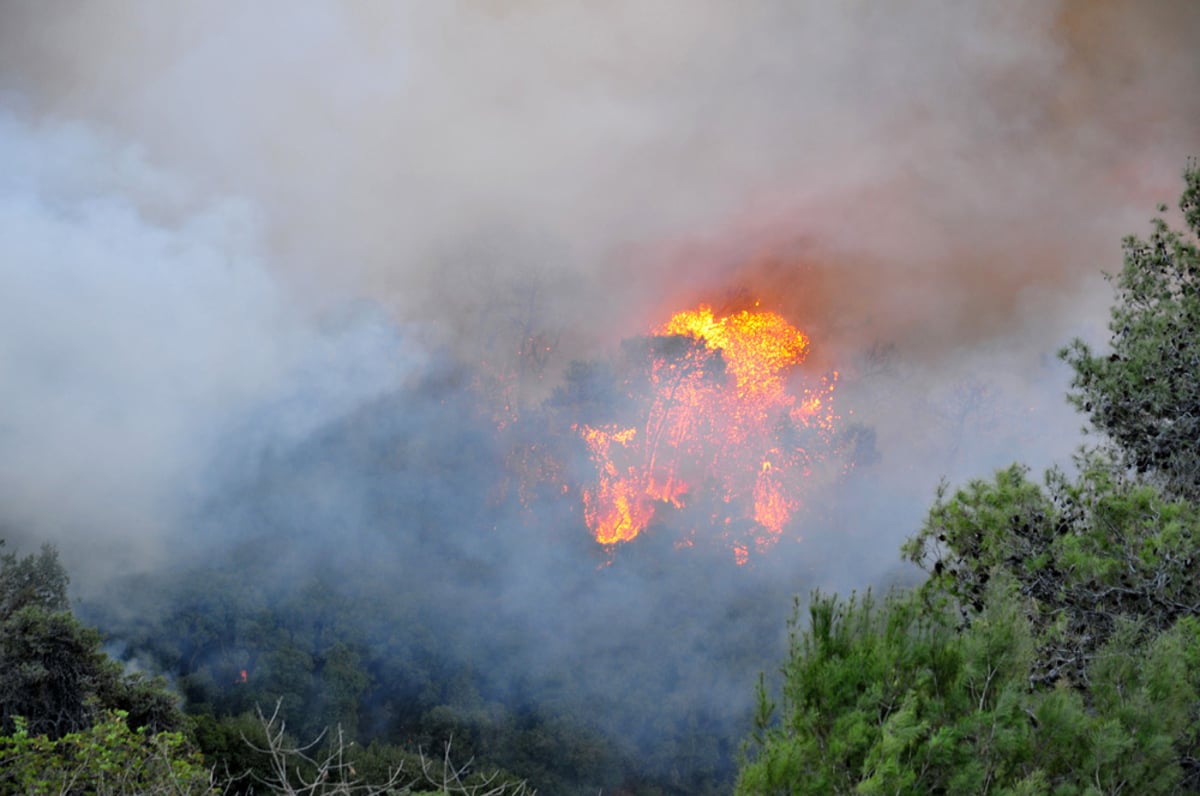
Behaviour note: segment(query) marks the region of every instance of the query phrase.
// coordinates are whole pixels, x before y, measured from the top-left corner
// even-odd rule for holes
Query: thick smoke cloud
[[[34,0],[0,5],[0,512],[8,539],[58,541],[80,586],[103,583],[117,570],[155,568],[194,534],[216,547],[253,542],[256,518],[268,515],[298,534],[280,561],[295,571],[311,553],[378,555],[370,535],[413,506],[445,523],[511,529],[515,518],[476,514],[508,452],[455,421],[461,394],[481,384],[440,375],[452,358],[496,380],[494,402],[518,413],[538,407],[571,361],[604,359],[618,343],[701,301],[732,310],[759,301],[805,330],[814,341],[807,372],[841,371],[844,419],[874,428],[880,461],[864,471],[835,534],[816,535],[756,571],[782,594],[814,585],[856,588],[884,577],[943,475],[962,480],[1018,458],[1037,466],[1067,457],[1080,422],[1061,401],[1067,378],[1053,351],[1073,335],[1101,338],[1109,294],[1099,272],[1118,268],[1120,236],[1143,229],[1156,204],[1176,196],[1183,159],[1200,151],[1200,7],[1188,0],[1020,2],[519,2],[95,2],[64,9]],[[474,585],[431,584],[460,622],[497,609],[517,630],[504,656],[526,675],[614,657],[598,629],[622,615],[635,637],[655,638],[662,617],[635,608],[693,599],[655,547],[603,581],[578,548],[496,538],[470,550],[449,534],[436,549],[489,573]],[[750,688],[680,666],[733,710]],[[741,580],[706,585],[705,611],[738,601]],[[595,595],[562,596],[562,573],[581,567]],[[433,571],[437,561],[396,549],[392,571]],[[435,426],[466,450],[422,450],[419,436]],[[579,523],[559,505],[523,533]],[[476,467],[474,510],[449,474]],[[430,557],[429,527],[400,533]],[[797,582],[797,560],[831,562]]]
[[[85,120],[145,148],[149,158],[223,195],[247,196],[261,209],[275,265],[316,298],[370,293],[406,317],[431,314],[470,341],[477,331],[462,323],[493,298],[497,284],[550,282],[545,311],[583,347],[643,327],[684,294],[769,290],[804,322],[841,334],[870,322],[872,335],[904,337],[934,355],[950,343],[1002,335],[1024,320],[1052,314],[1110,259],[1118,237],[1174,189],[1175,176],[1196,139],[1195,59],[1189,54],[1198,16],[1190,3],[948,3],[931,0],[900,10],[868,4],[583,3],[495,2],[464,6],[325,3],[248,5],[97,3],[63,16],[32,2],[6,5],[0,67],[14,102],[31,115]],[[761,288],[754,279],[763,262],[774,264]]]
[[[218,466],[297,440],[374,395],[395,388],[415,363],[416,352],[401,342],[394,326],[375,310],[316,328],[291,306],[275,278],[264,269],[254,211],[244,202],[197,203],[186,183],[149,167],[134,149],[114,145],[81,126],[56,123],[32,124],[8,114],[0,117],[0,383],[5,384],[0,420],[0,513],[15,540],[55,539],[85,583],[112,575],[116,567],[143,567],[161,561],[180,507],[219,483]]]
[[[352,318],[363,300],[434,347],[449,344],[467,359],[511,371],[523,337],[554,342],[525,400],[538,401],[569,359],[593,357],[694,301],[734,306],[754,298],[784,312],[815,339],[811,367],[853,371],[870,345],[893,345],[907,376],[884,408],[862,399],[859,418],[876,424],[893,461],[931,437],[942,450],[909,486],[925,490],[938,473],[969,474],[1012,454],[1014,445],[974,457],[929,429],[930,414],[962,418],[962,392],[991,397],[1007,417],[1033,415],[1034,460],[1070,450],[1075,424],[1059,407],[1064,375],[1045,360],[1072,333],[1097,334],[1107,296],[1098,270],[1116,267],[1119,236],[1141,227],[1154,203],[1172,198],[1182,158],[1200,148],[1195,42],[1200,14],[1191,2],[834,4],[486,2],[472,5],[364,3],[93,3],[63,13],[34,1],[7,3],[0,12],[0,88],[4,109],[4,497],[11,523],[71,537],[139,539],[204,477],[217,427],[305,390],[351,398],[376,394],[414,355],[386,336],[379,314],[333,341],[310,320],[330,312]],[[321,356],[333,370],[296,365]]]

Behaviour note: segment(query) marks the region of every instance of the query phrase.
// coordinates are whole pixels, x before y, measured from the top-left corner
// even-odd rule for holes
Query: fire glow
[[[644,339],[649,360],[646,385],[635,398],[642,409],[635,424],[578,425],[596,468],[595,481],[582,489],[585,521],[599,544],[610,545],[633,540],[668,506],[681,509],[698,498],[713,508],[709,519],[721,532],[740,565],[748,560],[750,546],[762,551],[776,542],[803,502],[803,486],[815,453],[813,441],[827,438],[835,419],[829,404],[837,374],[798,394],[788,389],[787,372],[805,360],[810,339],[776,313],[756,310],[717,317],[708,306],[678,313]]]

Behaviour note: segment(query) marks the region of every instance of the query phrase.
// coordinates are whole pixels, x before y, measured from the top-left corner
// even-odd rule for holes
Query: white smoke
[[[1142,228],[1155,203],[1173,198],[1184,158],[1200,149],[1197,40],[1200,8],[1192,2],[841,3],[684,1],[595,3],[500,0],[470,4],[101,1],[62,11],[38,0],[14,0],[0,8],[0,104],[3,108],[3,387],[0,494],[11,523],[102,540],[147,539],[205,470],[212,442],[265,406],[324,414],[387,388],[403,365],[392,324],[413,324],[472,359],[512,356],[521,337],[543,332],[558,344],[546,373],[653,326],[681,305],[751,294],[785,313],[814,338],[813,366],[846,368],[872,342],[894,344],[907,374],[878,406],[861,397],[860,419],[878,425],[886,464],[928,442],[913,488],[985,469],[1030,441],[1031,459],[1059,456],[1074,444],[1075,424],[1057,408],[1065,377],[1046,360],[1073,333],[1096,334],[1109,296],[1098,275],[1119,265],[1119,237]],[[998,448],[954,437],[955,393],[970,384],[1025,425]],[[328,311],[349,319],[336,334],[319,331],[310,319]],[[337,401],[291,398],[301,384]]]
[[[89,570],[101,563],[144,565],[156,560],[183,500],[210,485],[210,461],[250,414],[270,414],[270,433],[277,441],[296,436],[396,385],[415,356],[389,325],[367,315],[324,332],[291,306],[287,295],[265,268],[254,211],[246,202],[196,203],[185,182],[149,167],[135,150],[116,146],[79,125],[31,124],[6,115],[0,117],[0,314],[0,513],[14,534],[59,540],[67,560]],[[254,444],[238,446],[243,456],[254,456]],[[261,425],[244,433],[267,434]]]

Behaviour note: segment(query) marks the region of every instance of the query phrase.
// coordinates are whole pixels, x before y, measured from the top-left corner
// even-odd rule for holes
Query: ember
[[[696,492],[712,493],[720,509],[711,518],[715,527],[753,528],[748,539],[725,538],[739,565],[748,561],[750,545],[761,551],[773,544],[802,504],[803,484],[815,451],[806,448],[803,431],[829,432],[835,419],[829,406],[836,375],[816,388],[793,393],[786,380],[788,370],[804,361],[810,340],[778,314],[755,310],[717,318],[709,307],[677,313],[644,341],[649,362],[645,388],[626,382],[642,410],[635,423],[577,426],[596,465],[595,481],[583,489],[585,520],[599,544],[611,545],[632,540],[649,525],[660,508],[670,505],[682,508]]]

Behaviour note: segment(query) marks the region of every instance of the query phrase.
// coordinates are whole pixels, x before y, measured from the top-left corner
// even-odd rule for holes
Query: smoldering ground
[[[1184,158],[1200,149],[1196,5],[1188,2],[848,3],[483,3],[468,5],[102,2],[61,11],[18,0],[0,8],[0,214],[0,514],[14,543],[58,542],[81,594],[102,602],[117,572],[155,573],[202,555],[229,562],[258,539],[278,566],[259,576],[285,583],[332,560],[348,574],[375,567],[420,585],[446,610],[446,633],[467,635],[497,611],[512,629],[495,682],[581,666],[604,694],[631,647],[672,624],[695,661],[709,638],[742,639],[698,630],[754,581],[782,594],[818,585],[851,588],[883,579],[943,475],[960,480],[1017,458],[1037,466],[1065,458],[1078,439],[1053,351],[1075,333],[1100,338],[1109,294],[1098,272],[1118,268],[1120,236],[1143,229],[1156,203],[1173,199]],[[517,508],[488,493],[507,464],[508,445],[463,394],[531,422],[571,361],[602,359],[622,341],[701,301],[732,307],[757,299],[812,336],[811,372],[841,371],[840,411],[875,431],[878,462],[862,470],[833,533],[812,532],[747,573],[725,563],[683,564],[677,552],[645,542],[602,571],[569,500]],[[698,665],[710,701],[740,711],[751,691]],[[782,628],[786,604],[762,623]],[[620,640],[605,629],[639,627]]]

